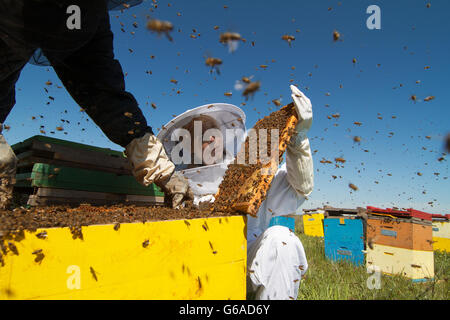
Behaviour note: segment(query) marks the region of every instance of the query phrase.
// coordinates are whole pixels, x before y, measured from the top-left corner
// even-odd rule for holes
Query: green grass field
[[[303,232],[303,227],[300,220],[296,227],[296,232],[303,244],[306,254],[309,266],[305,279],[301,282],[298,298],[300,300],[371,300],[376,299],[391,300],[395,299],[402,300],[430,299],[439,300],[450,300],[450,253],[435,252],[435,280],[424,283],[414,283],[409,279],[398,276],[381,275],[381,282],[380,289],[368,289],[367,280],[371,275],[367,271],[365,266],[357,267],[348,262],[333,262],[325,258],[323,238],[307,236]]]

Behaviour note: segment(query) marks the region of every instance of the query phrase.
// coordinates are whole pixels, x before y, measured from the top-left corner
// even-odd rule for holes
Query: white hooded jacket
[[[173,133],[175,129],[183,127],[195,117],[202,114],[207,115],[215,119],[224,137],[226,156],[223,163],[182,170],[183,175],[188,179],[195,197],[193,204],[197,204],[201,201],[214,201],[214,197],[223,178],[228,164],[235,157],[246,137],[245,114],[242,109],[230,104],[220,103],[215,103],[198,107],[187,111],[172,120],[164,126],[157,136],[164,146],[168,155],[172,159],[171,153],[173,148],[178,142],[171,139]],[[312,157],[308,138],[305,136],[296,138],[288,147],[286,153],[286,162],[279,166],[265,200],[260,206],[256,219],[248,215],[247,240],[249,245],[262,233],[268,228],[271,218],[275,216],[281,216],[301,214],[299,209],[313,188],[313,168]],[[235,139],[226,139],[226,128],[234,133]]]

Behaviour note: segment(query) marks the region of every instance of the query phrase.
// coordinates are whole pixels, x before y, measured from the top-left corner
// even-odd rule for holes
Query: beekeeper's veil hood
[[[201,106],[187,111],[173,119],[163,126],[157,137],[162,142],[169,157],[171,158],[172,150],[179,142],[177,138],[172,141],[172,135],[176,129],[182,128],[192,121],[192,119],[201,115],[205,115],[213,118],[222,134],[224,144],[223,148],[225,152],[224,161],[218,164],[209,165],[188,169],[184,167],[176,164],[176,170],[180,170],[189,181],[192,190],[196,198],[202,196],[216,193],[226,170],[228,164],[236,155],[240,149],[241,145],[245,138],[245,114],[242,109],[230,104],[222,103],[215,103]]]

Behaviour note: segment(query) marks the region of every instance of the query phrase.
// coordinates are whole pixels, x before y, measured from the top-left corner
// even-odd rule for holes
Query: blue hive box
[[[359,216],[357,216],[357,210],[339,209],[334,209],[334,211],[326,209],[328,215],[324,220],[324,238],[325,256],[332,261],[347,260],[356,265],[364,265],[365,235],[365,224],[363,219]]]

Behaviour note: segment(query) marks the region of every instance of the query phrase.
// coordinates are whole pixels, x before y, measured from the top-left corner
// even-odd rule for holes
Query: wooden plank
[[[108,172],[117,174],[122,175],[132,175],[130,170],[125,168],[119,169],[121,168],[115,168],[104,166],[98,166],[90,164],[79,163],[70,161],[55,159],[45,158],[31,155],[31,156],[20,159],[17,166],[19,168],[28,167],[32,166],[36,163],[42,163],[51,164],[57,166],[63,166],[77,168],[92,170]]]
[[[38,163],[33,166],[33,171],[31,176],[32,182],[31,186],[36,187],[42,187],[64,189],[112,193],[157,196],[164,196],[159,188],[153,184],[147,187],[139,184],[133,176],[116,175],[112,173],[67,167]]]
[[[38,160],[43,163],[57,163],[53,161],[64,161],[60,164],[68,165],[70,162],[73,166],[131,175],[131,166],[122,152],[77,143],[64,140],[40,136],[35,136],[12,146],[19,160],[19,165],[22,160],[32,157],[44,158],[52,161],[48,161]]]
[[[38,191],[36,192],[36,196],[52,197],[83,198],[96,199],[119,200],[124,201],[131,200],[139,202],[160,200],[164,200],[164,197],[152,196],[133,195],[121,194],[117,194],[101,192],[94,192],[75,190],[56,189],[50,188],[38,188]]]
[[[164,206],[164,197],[144,196],[140,196],[144,198],[131,198],[131,200],[125,195],[120,197],[116,197],[112,194],[108,194],[103,198],[97,196],[93,197],[86,196],[82,197],[73,196],[74,190],[63,190],[68,192],[67,196],[45,196],[31,195],[29,196],[27,204],[31,206],[38,206],[59,205],[57,204],[66,205],[78,205],[86,203],[93,205],[105,205],[122,204],[142,206]]]
[[[120,151],[112,150],[108,148],[102,148],[85,144],[73,142],[61,139],[53,138],[40,135],[36,135],[27,139],[22,142],[17,143],[11,146],[14,151],[18,153],[25,149],[29,149],[33,142],[37,141],[45,143],[59,145],[69,147],[73,149],[94,151],[97,152],[109,155],[113,155],[122,156],[122,154]]]
[[[20,173],[16,174],[16,180],[15,187],[31,187],[32,181],[31,176],[31,172],[26,172],[28,173]]]
[[[33,150],[28,150],[30,151],[21,152],[23,153],[16,154],[16,156],[18,160],[18,167],[19,165],[23,159],[25,159],[31,157],[33,154]]]
[[[57,189],[49,188],[39,188],[35,196],[50,197],[75,198],[98,199],[114,200],[125,201],[146,202],[157,201],[164,201],[164,197],[158,196],[126,195],[128,194],[117,194],[101,192],[94,192],[74,190]]]
[[[118,230],[114,230],[114,224],[82,227],[83,240],[73,239],[69,228],[53,228],[39,229],[34,233],[26,231],[20,242],[15,242],[19,255],[8,252],[3,258],[5,265],[0,268],[0,299],[80,299],[84,300],[105,299],[133,300],[138,299],[204,299],[236,300],[246,298],[246,267],[247,259],[246,216],[232,216],[183,220],[161,221],[141,223],[123,223]],[[37,255],[32,253],[42,249],[43,259],[36,262]],[[37,238],[36,234],[45,231],[47,235],[46,239]],[[142,246],[145,240],[149,240],[148,246]],[[204,229],[206,222],[209,229]]]
[[[131,167],[128,161],[124,156],[117,154],[111,154],[103,153],[91,150],[87,150],[83,149],[77,150],[69,146],[45,143],[41,141],[34,141],[32,146],[33,150],[49,152],[53,153],[52,159],[96,166],[98,168],[112,168],[126,170],[127,174],[131,174]]]

